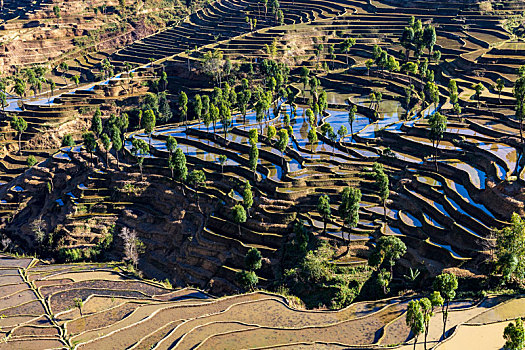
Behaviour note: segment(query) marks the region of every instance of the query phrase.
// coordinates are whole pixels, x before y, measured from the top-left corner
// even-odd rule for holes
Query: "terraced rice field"
[[[0,311],[4,316],[0,321],[4,339],[2,349],[65,348],[74,343],[77,349],[121,348],[144,349],[171,349],[208,348],[212,349],[276,347],[331,347],[358,345],[364,346],[398,344],[410,340],[409,332],[404,323],[404,313],[408,299],[387,299],[382,301],[357,303],[339,311],[308,311],[292,309],[285,298],[272,294],[259,292],[216,299],[204,293],[196,294],[197,290],[187,289],[172,291],[154,283],[125,277],[118,281],[101,277],[97,272],[112,267],[101,264],[97,266],[78,264],[73,267],[89,278],[92,289],[81,288],[78,282],[63,282],[55,286],[35,287],[38,282],[46,281],[45,277],[28,282],[28,277],[43,270],[59,270],[66,266],[46,264],[37,260],[19,259],[3,255],[0,259],[1,265],[0,287],[13,285],[8,273],[17,272],[25,289],[8,293],[2,300],[11,299],[10,308],[18,307],[20,312],[10,313],[4,304]],[[524,298],[488,297],[480,301],[457,301],[452,304],[447,328],[455,330],[451,338],[437,347],[451,349],[466,341],[468,334],[479,334],[480,345],[485,339],[490,346],[501,345],[499,335],[506,320],[524,316]],[[49,296],[57,295],[59,290],[71,292],[64,304],[76,298],[83,298],[82,314],[71,304],[54,314]],[[428,341],[434,345],[441,335],[440,312],[433,319]],[[32,312],[19,307],[29,302],[41,305]],[[99,293],[118,283],[123,289],[112,289],[110,296]],[[131,291],[141,291],[142,297],[127,295]]]
[[[363,265],[376,240],[385,234],[399,237],[409,249],[397,266],[404,271],[415,267],[433,276],[448,268],[467,274],[482,274],[480,268],[494,245],[492,230],[507,225],[512,211],[525,216],[523,186],[525,172],[519,120],[515,117],[512,85],[525,58],[525,45],[504,27],[507,16],[519,16],[524,8],[522,2],[496,2],[489,14],[470,2],[329,0],[293,0],[280,2],[285,18],[281,25],[254,0],[219,0],[210,3],[167,28],[112,52],[94,52],[79,60],[78,72],[98,70],[103,58],[120,70],[132,63],[132,71],[67,89],[54,96],[20,100],[9,94],[2,116],[22,115],[29,124],[21,139],[23,155],[17,154],[17,135],[5,117],[0,126],[6,149],[0,160],[0,230],[11,233],[19,245],[35,246],[26,221],[32,207],[46,198],[46,213],[53,217],[66,249],[96,247],[112,225],[135,225],[149,252],[141,261],[144,272],[184,284],[223,291],[237,290],[234,274],[244,268],[244,257],[249,248],[257,248],[271,263],[278,260],[294,221],[302,218],[314,234],[342,245],[346,236],[352,245],[365,247],[365,253],[337,262]],[[132,279],[110,264],[51,265],[32,259],[0,257],[0,316],[0,331],[6,348],[63,348],[73,345],[79,349],[177,349],[280,348],[329,348],[402,344],[409,349],[411,336],[404,320],[407,299],[390,299],[373,305],[361,303],[336,312],[309,312],[292,309],[284,297],[261,292],[216,299],[197,289],[172,290],[155,283]],[[165,70],[173,81],[191,80],[177,76],[183,66],[196,71],[204,52],[218,48],[233,62],[257,62],[269,56],[265,46],[275,42],[279,58],[291,65],[290,87],[297,92],[296,103],[277,98],[267,120],[257,121],[255,110],[249,110],[245,118],[235,110],[230,124],[207,126],[200,120],[157,126],[150,135],[138,127],[126,133],[123,153],[96,151],[94,162],[83,146],[31,150],[32,140],[43,130],[58,127],[71,120],[72,111],[99,106],[110,108],[133,104],[148,91],[147,83]],[[423,90],[428,78],[417,74],[365,67],[376,44],[403,63],[399,39],[411,16],[436,27],[440,61],[429,60],[440,97],[437,104],[419,103],[408,111],[404,102],[405,87]],[[465,348],[472,336],[480,347],[500,348],[505,321],[523,316],[523,299],[490,298],[454,304],[448,324],[453,336],[436,349]],[[308,141],[307,101],[314,94],[303,85],[295,68],[307,65],[328,93],[329,106],[317,124],[319,131],[324,123],[349,130],[336,142],[318,133],[318,141]],[[335,215],[322,235],[323,221],[315,209],[320,194],[330,194],[333,213],[337,212],[342,190],[349,185],[361,188],[360,223],[349,231]],[[202,169],[207,179],[205,188],[179,184],[171,181],[166,140],[172,135],[187,158],[189,170]],[[12,25],[38,14],[38,9],[50,8],[50,1],[5,1],[5,20]],[[255,205],[246,222],[236,225],[228,209],[242,202],[242,188],[247,179],[254,187]],[[374,183],[367,174],[375,162],[382,163],[391,180],[390,197],[383,207]],[[436,151],[430,139],[428,118],[437,111],[448,116],[448,125]],[[283,152],[267,136],[269,127],[284,128],[285,115],[290,116],[291,137]],[[133,139],[142,139],[151,145],[140,174],[131,149]],[[259,130],[259,160],[254,172],[250,169],[248,130]],[[454,113],[447,88],[450,79],[457,81],[461,114]],[[331,58],[325,48],[338,45],[344,37],[354,37],[357,43],[346,53],[337,50]],[[440,340],[440,313],[435,313],[429,338],[433,346]],[[260,285],[266,287],[275,275],[270,263],[260,272]],[[26,157],[34,154],[39,166],[27,171]],[[357,105],[357,116],[351,124],[348,120],[348,105]],[[486,87],[478,98],[474,97],[473,83]],[[258,17],[258,26],[251,29],[245,17]],[[370,92],[382,92],[382,101],[370,101]],[[505,85],[500,93],[493,87],[499,78]],[[123,191],[136,185],[138,197]],[[74,298],[83,299],[82,310],[75,308]],[[228,156],[225,165],[220,165],[220,155]],[[315,52],[321,43],[326,51]]]

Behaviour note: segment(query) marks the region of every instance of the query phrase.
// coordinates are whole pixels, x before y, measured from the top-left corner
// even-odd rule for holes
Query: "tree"
[[[96,136],[100,136],[101,132],[102,134],[103,127],[102,122],[100,109],[98,107],[94,115],[93,116],[91,125],[91,129],[94,133]]]
[[[275,127],[273,125],[269,125],[267,129],[267,137],[271,144],[273,138],[275,137],[277,132]]]
[[[172,119],[173,114],[165,91],[158,94],[158,111],[159,119],[163,122],[167,122]]]
[[[193,170],[188,176],[188,182],[190,186],[194,187],[195,192],[195,197],[197,200],[197,205],[200,212],[200,208],[198,192],[199,187],[206,187],[206,177],[204,171],[200,170]]]
[[[525,347],[525,331],[523,321],[523,319],[519,318],[514,322],[511,322],[505,327],[503,337],[506,341],[503,350],[523,350]]]
[[[240,224],[246,222],[247,218],[246,212],[243,206],[239,204],[237,204],[232,208],[232,212],[233,220],[238,226],[238,231],[240,237],[241,235],[241,229]]]
[[[311,146],[312,157],[313,157],[314,149],[314,143],[315,145],[318,141],[318,138],[316,128],[315,126],[311,126],[311,127],[308,133],[308,140]]]
[[[345,125],[341,125],[337,132],[337,134],[339,137],[339,142],[342,142],[344,138],[348,132],[348,131]]]
[[[109,167],[108,156],[108,152],[110,151],[111,147],[111,140],[109,136],[105,133],[101,136],[101,140],[106,156],[106,166]]]
[[[480,102],[480,98],[482,91],[486,88],[480,83],[476,83],[478,84],[473,84],[472,87],[475,91],[475,95],[477,100],[477,106],[479,109]]]
[[[326,233],[326,227],[328,222],[331,218],[331,213],[330,200],[328,196],[326,195],[321,195],[318,200],[317,206],[317,210],[323,220],[323,234]]]
[[[433,147],[435,151],[435,155],[434,160],[435,160],[436,172],[438,172],[438,163],[437,161],[439,145],[447,128],[447,117],[436,111],[429,119],[429,137],[432,143]]]
[[[348,121],[350,125],[351,133],[351,138],[353,141],[353,123],[354,123],[357,110],[357,106],[355,105],[353,105],[349,108]]]
[[[253,194],[251,186],[248,180],[246,180],[244,185],[242,198],[243,196],[243,205],[247,212],[248,216],[250,215],[249,212],[250,209],[253,205]]]
[[[458,281],[456,276],[450,273],[443,273],[436,277],[433,283],[433,287],[434,291],[438,291],[443,298],[444,302],[442,307],[443,327],[442,338],[444,339],[446,335],[446,324],[448,316],[449,305],[451,300],[455,298],[456,294],[456,290],[458,287]]]
[[[256,178],[257,180],[256,173],[258,163],[259,151],[257,147],[257,144],[252,144],[250,149],[249,156],[249,167],[253,172],[255,180]]]
[[[260,269],[262,265],[262,256],[258,249],[256,248],[250,248],[245,257],[245,265],[247,270],[251,271],[255,271]]]
[[[399,260],[406,252],[407,248],[405,244],[401,240],[401,239],[395,236],[383,236],[378,239],[375,249],[369,258],[369,262],[370,266],[376,267],[380,267],[384,266],[388,267],[391,275],[393,271],[393,267],[398,259]]]
[[[423,37],[424,45],[428,48],[429,56],[432,54],[435,43],[436,45],[437,38],[436,31],[434,27],[430,25],[427,25],[424,30],[423,35]]]
[[[113,148],[115,151],[117,162],[117,169],[120,169],[119,164],[119,159],[118,155],[119,151],[121,151],[123,147],[123,143],[120,130],[118,128],[114,127],[112,130],[111,135],[111,139],[113,146]]]
[[[386,214],[386,202],[389,196],[389,180],[388,175],[384,172],[383,168],[380,168],[376,174],[375,177],[375,184],[378,190],[380,198],[382,202],[384,211],[384,216],[385,222],[387,217]]]
[[[93,162],[93,153],[96,149],[96,142],[94,134],[91,132],[84,132],[82,136],[83,141],[85,149],[90,153],[90,157],[92,164]]]
[[[187,128],[187,115],[188,109],[187,105],[188,101],[188,98],[185,92],[183,91],[180,92],[178,101],[179,105],[179,109],[181,114],[181,116],[185,123],[185,124]]]
[[[177,143],[176,139],[172,136],[168,136],[168,137],[165,144],[167,149],[169,153],[169,157],[171,157],[172,154],[177,147],[178,144]]]
[[[277,147],[281,152],[283,157],[282,158],[284,162],[284,153],[286,149],[287,145],[289,141],[288,131],[285,129],[280,129],[278,133],[278,140],[276,145]]]
[[[144,132],[149,136],[149,144],[151,148],[151,145],[152,133],[155,127],[156,123],[156,118],[154,113],[152,109],[147,109],[143,115],[142,120],[142,127],[144,128]]]
[[[123,227],[119,236],[123,242],[123,247],[124,259],[131,263],[135,269],[138,264],[139,256],[145,251],[145,247],[142,241],[138,238],[135,230],[131,230],[126,227]]]
[[[238,101],[239,109],[241,113],[243,116],[243,123],[247,122],[246,121],[247,108],[252,96],[251,90],[247,89],[242,91],[241,91],[238,96]]]
[[[508,281],[513,278],[519,282],[523,282],[525,279],[525,222],[517,213],[513,213],[511,217],[511,225],[496,231],[496,238],[497,236],[496,246],[497,266],[501,273],[504,281]]]
[[[242,270],[237,273],[236,278],[240,285],[247,289],[252,290],[254,287],[258,282],[258,278],[254,271],[248,271]]]
[[[369,59],[368,58],[365,62],[365,65],[367,69],[367,74],[369,77],[370,73],[370,70],[373,65],[374,61],[375,60]]]
[[[424,326],[424,335],[425,337],[424,342],[424,346],[425,350],[427,350],[427,338],[429,326],[431,318],[433,315],[433,308],[430,299],[426,298],[423,298],[419,300],[420,308],[422,313]]]
[[[339,211],[339,215],[343,221],[344,225],[347,225],[348,229],[348,241],[350,241],[350,230],[356,227],[359,222],[359,213],[360,203],[362,195],[360,189],[346,187],[343,191],[342,196],[341,203],[338,210]],[[344,240],[344,233],[343,238]]]
[[[346,65],[349,66],[349,58],[348,54],[353,46],[355,45],[356,41],[354,38],[346,38],[348,39],[344,39],[340,44],[340,51],[346,55]]]
[[[197,94],[194,98],[193,109],[194,107],[194,114],[197,120],[200,120],[202,115],[202,110],[203,108],[201,96]]]
[[[174,172],[173,170],[174,176],[175,181],[179,181],[181,189],[184,195],[183,181],[184,182],[185,181],[187,177],[188,171],[186,163],[186,159],[185,155],[182,150],[183,149],[177,148],[173,156]]]
[[[410,50],[413,46],[414,38],[415,34],[413,29],[412,26],[407,26],[409,27],[405,27],[400,40],[401,45],[405,48],[406,52],[405,55],[405,59],[408,61],[410,57]]]
[[[78,86],[80,81],[80,77],[77,75],[73,75],[75,76],[71,77],[71,81],[73,81],[78,88]]]
[[[135,157],[140,170],[141,175],[141,179],[143,176],[143,171],[142,173],[143,166],[144,156],[149,153],[150,147],[149,149],[149,145],[142,139],[134,138],[132,140],[132,147],[131,152]]]
[[[22,150],[21,142],[21,138],[23,133],[27,128],[28,126],[26,121],[21,117],[14,115],[16,116],[13,116],[10,122],[10,126],[18,133],[18,141],[19,147],[18,154],[21,154],[21,148]]]
[[[496,83],[495,87],[498,92],[498,97],[500,105],[501,103],[501,93],[505,86],[504,81],[500,78],[499,77],[496,81]]]
[[[416,349],[417,340],[419,336],[424,330],[424,315],[422,311],[420,302],[415,300],[411,300],[408,304],[406,315],[406,324],[410,327],[411,331],[414,336],[414,350]]]
[[[57,5],[56,4],[53,8],[53,12],[57,20],[57,27],[59,26],[59,22],[58,22],[61,16],[61,10],[59,6]]]
[[[444,300],[441,296],[441,294],[437,291],[433,291],[429,298],[431,309],[429,313],[427,310],[427,314],[425,316],[425,350],[426,350],[427,346],[427,338],[429,330],[429,326],[431,317],[434,315],[434,311],[435,307],[440,307],[444,304]],[[427,306],[426,304],[425,307]]]
[[[26,162],[29,168],[30,168],[37,164],[37,161],[34,155],[29,155],[26,160]]]
[[[75,307],[78,309],[81,317],[82,319],[83,315],[82,312],[83,302],[82,298],[75,298],[73,299]]]
[[[518,119],[520,127],[520,139],[522,144],[524,142],[523,137],[523,121],[525,117],[525,75],[521,75],[516,81],[514,85],[513,93],[516,100],[516,108],[515,106],[516,114],[516,118]]]
[[[4,91],[0,91],[0,106],[2,109],[2,111],[5,111],[5,107],[7,106],[7,99],[6,95]]]

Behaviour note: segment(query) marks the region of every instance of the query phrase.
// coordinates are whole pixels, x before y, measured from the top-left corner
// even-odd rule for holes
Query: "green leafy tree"
[[[284,161],[284,153],[288,144],[289,140],[288,131],[285,129],[280,129],[277,136],[278,136],[278,140],[276,145],[277,147],[281,152],[283,161]]]
[[[145,132],[149,137],[149,145],[151,148],[151,145],[152,133],[155,127],[156,123],[156,118],[154,113],[152,109],[147,109],[143,115],[142,120],[142,128],[143,126]]]
[[[247,218],[247,216],[246,211],[242,205],[238,204],[232,208],[232,212],[233,220],[238,226],[238,233],[240,237],[241,235],[241,229],[240,225],[246,222]]]
[[[200,120],[202,115],[203,106],[201,96],[197,94],[194,98],[193,108],[194,110],[194,114],[197,120]]]
[[[314,144],[317,144],[318,140],[318,138],[316,128],[315,126],[312,126],[309,131],[308,134],[308,140],[311,146],[312,157],[313,157],[314,149]]]
[[[258,165],[259,151],[256,144],[252,144],[250,149],[249,156],[249,166],[252,171],[253,171],[254,177],[256,179],[257,179],[256,175],[257,165]]]
[[[520,74],[520,77],[516,81],[514,85],[513,92],[516,102],[515,110],[516,112],[516,118],[518,119],[520,127],[520,139],[522,144],[524,143],[523,136],[523,121],[525,117],[525,75]]]
[[[429,133],[429,137],[432,143],[433,147],[435,151],[434,157],[436,172],[438,172],[438,164],[437,160],[438,156],[439,145],[443,137],[447,127],[447,117],[436,111],[429,119],[429,126],[430,128]]]
[[[174,175],[174,179],[179,182],[181,189],[184,195],[184,189],[183,182],[186,181],[188,171],[186,163],[186,157],[181,148],[177,148],[174,153],[172,157],[173,157],[174,171],[173,170]]]
[[[504,281],[508,281],[514,278],[517,282],[522,283],[525,281],[525,222],[518,214],[513,213],[511,217],[511,221],[510,225],[496,232],[497,239],[496,246],[497,266],[501,273]]]
[[[185,92],[183,91],[180,92],[178,100],[180,113],[182,118],[184,121],[186,126],[187,126],[187,122],[188,106],[187,107],[188,102],[188,98]]]
[[[176,140],[173,136],[168,136],[165,143],[167,149],[169,153],[169,157],[171,157],[172,153],[174,152],[178,145],[178,144]]]
[[[346,38],[348,39],[344,39],[340,44],[339,48],[341,53],[345,54],[346,58],[346,65],[349,66],[349,56],[348,54],[353,46],[355,45],[356,41],[354,38]]]
[[[503,337],[506,341],[503,350],[523,350],[525,347],[525,331],[523,321],[520,317],[515,322],[511,322],[505,327]]]
[[[414,350],[416,349],[417,340],[419,336],[424,330],[424,314],[421,309],[421,305],[419,301],[411,300],[408,304],[406,315],[405,314],[406,320],[406,324],[410,327],[411,331],[414,336]]]
[[[251,290],[256,286],[258,282],[258,278],[255,272],[253,271],[248,271],[242,270],[237,273],[236,277],[239,284],[244,288]]]
[[[204,171],[200,170],[193,170],[188,176],[188,183],[193,187],[195,191],[194,192],[197,203],[198,210],[200,211],[200,205],[199,200],[198,191],[200,187],[206,187],[206,177]]]
[[[65,134],[63,137],[61,145],[63,146],[61,147],[70,147],[75,145],[75,143],[71,134]]]
[[[454,299],[456,295],[456,291],[458,287],[458,280],[456,276],[450,273],[443,273],[436,277],[433,283],[433,287],[434,291],[438,291],[443,298],[444,302],[442,307],[443,327],[442,338],[445,339],[446,333],[446,324],[448,317],[449,308],[450,302]]]
[[[108,156],[108,154],[111,148],[111,140],[109,136],[105,133],[101,135],[101,142],[103,146],[105,152],[106,158],[106,166],[109,167]]]
[[[258,249],[256,248],[250,248],[245,257],[245,265],[247,270],[254,271],[259,270],[262,266],[262,256]]]
[[[479,109],[480,101],[480,97],[482,92],[485,88],[482,83],[472,84],[472,89],[476,90],[475,91],[475,96],[477,100],[477,106]]]
[[[505,86],[505,85],[504,81],[500,78],[499,77],[496,81],[495,89],[498,91],[498,96],[499,102],[501,105],[501,93],[503,90]]]
[[[369,264],[373,267],[385,267],[389,268],[390,273],[392,274],[395,263],[405,254],[407,249],[405,244],[398,237],[394,236],[383,236],[378,239],[377,244],[374,250],[369,259]]]
[[[243,200],[243,205],[247,212],[248,216],[250,215],[249,213],[250,209],[253,205],[254,202],[252,189],[249,181],[245,181],[244,187],[243,190],[243,196],[242,194]]]
[[[16,116],[13,116],[10,122],[10,124],[11,128],[15,130],[18,134],[18,143],[19,147],[18,154],[21,154],[22,147],[21,144],[21,139],[23,132],[27,129],[28,125],[26,121],[22,118],[22,117],[14,115]]]
[[[350,125],[351,133],[352,141],[353,139],[353,124],[355,120],[356,117],[357,107],[356,105],[352,105],[349,109],[348,118],[348,122]]]
[[[149,153],[150,147],[149,149],[149,145],[142,139],[134,138],[132,140],[132,147],[131,152],[135,157],[140,170],[141,176],[142,179],[143,177],[143,168],[144,156]]]
[[[91,132],[84,132],[82,136],[83,141],[85,149],[90,153],[90,157],[92,164],[93,162],[93,153],[96,149],[97,144],[95,138],[94,134]]]
[[[359,222],[359,213],[360,203],[362,196],[360,189],[350,187],[346,187],[343,191],[342,196],[341,203],[339,207],[339,215],[348,229],[348,241],[350,241],[350,230],[356,227]]]
[[[112,130],[111,135],[111,139],[113,147],[115,151],[116,158],[117,162],[117,169],[120,169],[119,162],[119,158],[118,153],[122,150],[123,146],[123,142],[120,130],[118,128],[114,127]]]
[[[35,157],[33,156],[35,155],[29,155],[26,160],[26,162],[29,168],[34,167],[32,166],[36,165],[37,161]]]
[[[386,211],[386,202],[388,198],[390,193],[389,190],[389,178],[382,168],[380,168],[377,172],[375,176],[375,184],[378,190],[381,201],[383,206],[384,212],[384,217],[385,221],[387,220]]]
[[[101,116],[100,109],[97,109],[97,110],[93,116],[91,125],[91,129],[97,137],[101,135],[103,128]]]
[[[277,133],[276,129],[273,125],[269,125],[267,129],[267,137],[270,142],[271,142],[276,135]]]
[[[321,195],[318,200],[317,206],[317,210],[323,220],[323,234],[326,233],[326,229],[328,221],[330,220],[332,215],[331,213],[330,200],[328,196],[326,195]]]

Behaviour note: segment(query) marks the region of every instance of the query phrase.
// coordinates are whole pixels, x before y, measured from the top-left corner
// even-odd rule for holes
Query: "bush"
[[[248,289],[252,289],[258,282],[258,278],[255,272],[242,270],[242,271],[237,272],[237,276],[236,277],[238,282],[243,288]]]
[[[29,168],[30,168],[37,164],[37,160],[36,159],[33,155],[30,155],[28,156],[26,161]]]
[[[262,258],[261,254],[258,250],[257,248],[251,248],[248,252],[245,257],[245,261],[246,269],[252,271],[254,271],[260,269],[262,265]]]

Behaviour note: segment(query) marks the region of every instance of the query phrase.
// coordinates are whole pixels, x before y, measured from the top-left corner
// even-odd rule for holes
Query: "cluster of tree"
[[[244,261],[245,265],[245,269],[238,271],[236,277],[238,282],[242,287],[246,289],[251,290],[257,285],[258,281],[258,277],[255,271],[259,270],[262,266],[262,256],[257,248],[250,248],[247,253]]]
[[[411,300],[408,305],[405,317],[407,326],[408,324],[414,337],[414,349],[416,348],[417,340],[420,334],[424,334],[424,348],[427,349],[427,338],[431,319],[434,314],[435,307],[441,307],[443,326],[442,339],[446,338],[446,325],[448,317],[450,303],[455,297],[458,286],[458,281],[455,275],[448,273],[443,273],[435,278],[433,285],[434,292],[428,297],[417,300]]]
[[[392,281],[393,275],[393,268],[397,260],[398,260],[405,254],[407,249],[405,244],[397,236],[382,236],[377,241],[377,243],[372,253],[369,258],[368,264],[372,267],[376,269],[374,276],[374,280],[377,288],[382,290],[384,295],[388,294],[390,282]]]
[[[514,213],[511,218],[510,226],[504,228],[496,231],[497,242],[496,243],[496,258],[497,256],[496,272],[501,274],[503,278],[502,282],[515,282],[518,284],[525,284],[525,221],[516,213]]]
[[[301,220],[294,224],[293,233],[290,240],[285,246],[282,261],[282,275],[279,280],[280,290],[284,289],[301,298],[309,308],[321,307],[325,306],[334,309],[339,309],[347,306],[358,296],[363,282],[370,274],[369,268],[363,267],[352,268],[346,267],[338,267],[333,264],[335,249],[325,241],[317,238],[308,231]]]
[[[411,16],[408,26],[404,30],[400,40],[401,44],[406,50],[405,58],[408,60],[410,56],[410,50],[414,51],[414,57],[419,58],[426,47],[430,56],[439,52],[434,53],[433,47],[434,48],[437,39],[435,27],[429,24],[427,26],[423,27],[421,20],[415,20],[414,16]],[[434,58],[438,60],[435,54]]]
[[[338,214],[343,223],[343,239],[345,239],[344,234],[345,227],[347,229],[347,235],[348,243],[350,240],[350,233],[351,229],[356,227],[359,222],[359,205],[362,195],[360,189],[351,187],[347,187],[343,189],[341,197],[341,202],[339,203]],[[317,203],[317,210],[323,221],[323,234],[326,233],[326,229],[327,223],[332,219],[332,210],[329,196],[325,194],[320,196]]]

